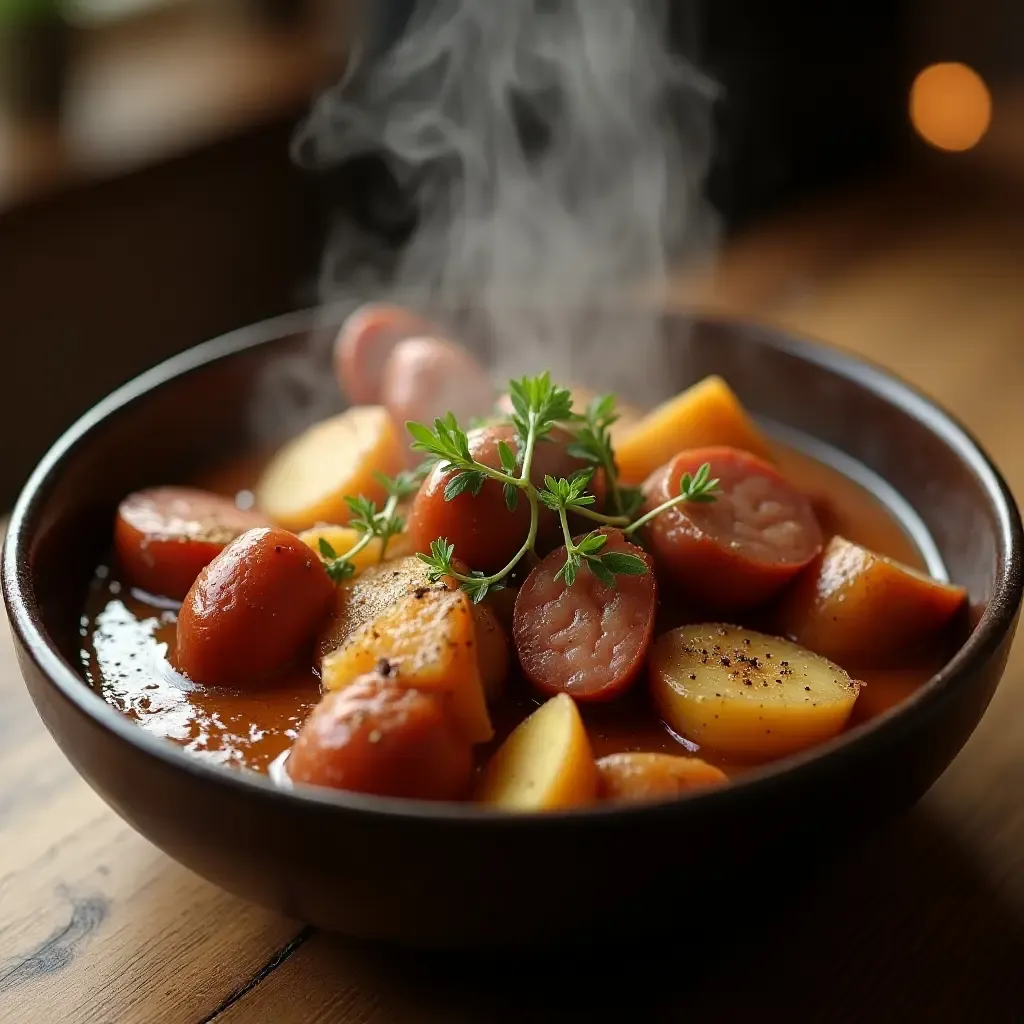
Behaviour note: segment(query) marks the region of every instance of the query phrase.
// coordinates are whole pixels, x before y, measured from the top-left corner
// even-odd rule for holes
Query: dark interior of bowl
[[[49,728],[78,769],[129,822],[183,863],[228,889],[321,925],[355,934],[422,944],[516,942],[543,932],[552,942],[583,933],[620,912],[658,908],[639,920],[664,919],[665,882],[686,864],[693,871],[735,870],[767,841],[791,842],[798,828],[834,836],[887,815],[918,798],[948,764],[980,719],[1002,672],[1020,601],[1020,519],[1001,479],[966,433],[933,405],[879,370],[767,328],[718,320],[668,316],[661,326],[668,366],[658,398],[713,372],[726,378],[750,410],[791,437],[814,439],[856,461],[889,485],[914,510],[952,579],[968,588],[974,631],[965,649],[913,706],[863,727],[781,770],[772,770],[712,794],[662,805],[513,822],[456,811],[383,813],[341,796],[301,799],[219,769],[194,766],[182,751],[109,725],[111,708],[44,656],[47,638],[77,673],[80,611],[88,580],[110,545],[112,514],[122,495],[141,486],[180,481],[228,454],[275,442],[340,405],[329,374],[331,329],[313,314],[298,314],[233,334],[176,358],[113,395],[66,435],[35,474],[13,518],[5,566],[5,588],[30,690]],[[642,847],[646,877],[614,907],[587,897]],[[578,863],[569,886],[522,869],[542,844],[548,863]],[[434,884],[424,887],[395,860],[412,843]],[[566,927],[533,914],[538,898],[566,906]],[[703,846],[664,844],[665,835],[684,836],[690,827],[707,839]]]

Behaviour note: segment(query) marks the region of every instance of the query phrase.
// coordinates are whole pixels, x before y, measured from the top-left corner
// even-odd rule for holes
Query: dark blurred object
[[[0,510],[8,507],[36,462],[66,425],[119,384],[179,350],[230,329],[312,303],[314,295],[299,285],[314,278],[322,244],[316,210],[304,181],[288,159],[288,142],[298,111],[290,111],[268,123],[134,173],[72,189],[0,212],[0,307],[5,312],[2,357],[4,400],[0,405]]]
[[[793,199],[851,179],[894,156],[908,136],[906,98],[911,78],[905,27],[910,0],[861,0],[853,5],[804,0],[670,0],[667,30],[672,48],[718,82],[722,91],[715,112],[716,147],[707,192],[729,229],[779,208]],[[432,0],[368,0],[361,5],[360,61],[375,61],[399,39],[415,9]]]
[[[907,63],[906,0],[859,0],[848,5],[811,0],[682,0],[670,4],[670,32],[675,49],[719,82],[723,90],[716,109],[716,149],[707,192],[729,227],[737,226],[822,189],[848,181],[893,158],[908,138],[906,96],[913,75]]]
[[[244,0],[245,9],[256,23],[275,30],[290,30],[306,24],[310,16],[311,6],[308,0]]]
[[[0,6],[0,104],[8,109],[13,116],[30,120],[57,120],[60,116],[66,94],[72,50],[73,29],[62,16],[57,5],[52,3],[30,4],[25,13],[5,14]]]

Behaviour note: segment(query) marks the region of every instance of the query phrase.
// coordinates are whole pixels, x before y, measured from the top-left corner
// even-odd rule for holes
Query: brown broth
[[[108,703],[136,720],[148,732],[179,743],[195,755],[212,762],[264,772],[290,747],[301,725],[320,697],[318,678],[312,670],[298,670],[272,685],[245,691],[206,688],[192,684],[169,668],[165,654],[174,642],[176,605],[121,586],[114,569],[104,566],[98,570],[83,612],[81,659],[86,678]],[[843,474],[795,450],[777,448],[779,467],[792,483],[810,495],[826,536],[837,534],[919,569],[926,569],[924,559],[902,527],[873,495]],[[580,707],[596,756],[629,751],[677,753],[697,752],[697,745],[676,736],[660,721],[648,704],[645,687],[636,687],[630,694],[609,704]],[[905,699],[941,666],[947,651],[905,669],[857,674],[867,685],[858,700],[849,726],[866,721]],[[497,736],[479,750],[479,763],[484,763],[491,752],[542,700],[515,674],[502,700],[491,710]],[[194,483],[224,494],[238,494],[253,485],[263,460],[250,458],[212,469]],[[659,612],[658,632],[687,619],[684,610],[666,604]],[[746,766],[727,763],[707,749],[701,755],[733,774]]]

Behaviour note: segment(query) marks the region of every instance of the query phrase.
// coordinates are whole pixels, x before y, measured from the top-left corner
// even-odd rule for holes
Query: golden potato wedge
[[[585,805],[597,799],[598,774],[588,737],[575,703],[567,694],[559,694],[546,702],[516,728],[487,764],[481,777],[477,797],[480,802],[511,811],[526,812],[551,811]]]
[[[724,380],[716,376],[709,376],[651,411],[616,442],[616,457],[622,480],[630,484],[638,484],[674,456],[686,449],[713,446],[733,447],[769,460],[773,457],[769,444]]]
[[[637,802],[666,799],[697,789],[724,784],[729,778],[718,768],[697,757],[645,752],[624,752],[606,756],[596,761],[600,777],[600,795],[602,799],[623,802]]]
[[[418,689],[426,693],[446,695],[453,719],[472,743],[487,742],[493,735],[479,668],[475,624],[471,601],[463,591],[424,587],[402,598],[359,628],[338,648],[325,656],[321,664],[321,680],[324,691],[340,690],[368,672],[378,671],[401,685]]]
[[[653,646],[649,662],[651,693],[663,720],[680,736],[716,751],[743,759],[764,760],[791,754],[835,736],[844,728],[857,700],[859,686],[839,666],[787,640],[728,625],[704,624],[681,627],[660,636]]]
[[[444,583],[430,584],[426,567],[416,556],[405,556],[391,561],[371,565],[339,585],[332,613],[318,642],[318,651],[321,658],[343,645],[359,628],[381,615],[404,597],[424,589],[448,589]]]
[[[455,580],[430,583],[425,565],[415,556],[405,556],[388,562],[372,564],[357,575],[339,586],[330,618],[318,642],[318,656],[321,660],[347,642],[357,630],[381,616],[403,598],[425,590],[443,590],[456,589]],[[471,605],[476,633],[475,639],[480,675],[488,702],[495,700],[503,691],[510,664],[510,649],[506,631],[497,618],[488,598],[484,603]],[[402,539],[393,537],[392,543]]]
[[[779,632],[804,646],[849,667],[894,666],[921,652],[930,642],[937,645],[944,630],[966,601],[965,589],[938,581],[838,536],[833,538],[817,561],[808,567],[778,604],[774,626]]]
[[[299,533],[299,538],[319,555],[320,554],[319,541],[325,539],[339,555],[351,549],[361,540],[361,534],[350,527],[336,524],[319,524]],[[357,573],[381,563],[381,540],[375,537],[351,561]],[[412,554],[412,545],[407,534],[403,532],[390,538],[384,554],[389,562]]]
[[[345,496],[362,495],[381,504],[386,498],[386,492],[373,473],[392,475],[402,468],[403,454],[397,432],[386,410],[379,406],[355,406],[336,416],[314,425],[282,448],[266,467],[255,489],[257,506],[281,526],[294,531],[307,529],[321,522],[346,523],[350,517],[350,511],[344,500]]]

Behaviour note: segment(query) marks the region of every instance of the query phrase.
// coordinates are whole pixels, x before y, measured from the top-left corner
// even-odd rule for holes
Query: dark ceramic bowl
[[[970,595],[971,636],[945,668],[901,707],[810,752],[745,776],[730,786],[659,805],[592,809],[544,816],[501,816],[468,806],[416,804],[306,788],[285,793],[264,777],[211,767],[137,727],[86,686],[78,669],[79,615],[90,573],[108,550],[115,504],[128,490],[185,478],[222,452],[240,449],[301,425],[275,413],[273,423],[253,416],[253,409],[281,413],[284,390],[302,385],[295,368],[328,358],[324,337],[310,314],[299,314],[224,337],[174,358],[119,390],[72,427],[49,452],[26,486],[12,517],[3,560],[3,586],[24,677],[43,721],[78,771],[125,820],[171,856],[225,889],[312,923],[358,936],[423,946],[576,945],[584,938],[646,937],[661,925],[696,920],[730,894],[738,897],[744,878],[763,879],[765,860],[781,856],[805,869],[829,847],[849,841],[918,799],[949,764],[981,719],[1003,670],[1021,604],[1021,522],[1001,476],[967,433],[931,402],[885,373],[849,357],[756,325],[678,317],[664,321],[665,350],[674,371],[664,390],[675,390],[711,371],[725,375],[751,410],[790,440],[825,445],[818,454],[867,469],[881,493]],[[743,924],[738,898],[731,901],[734,924]],[[306,418],[329,411],[309,406]]]

